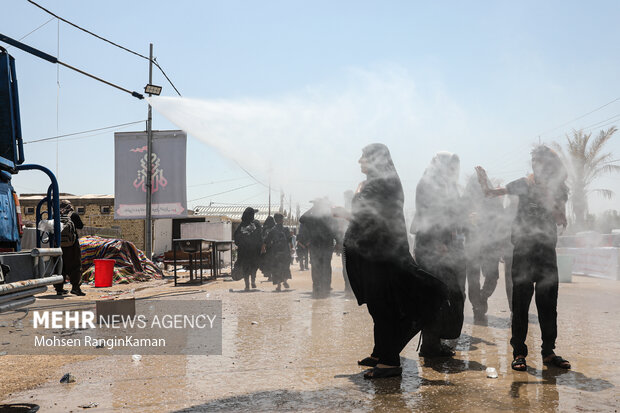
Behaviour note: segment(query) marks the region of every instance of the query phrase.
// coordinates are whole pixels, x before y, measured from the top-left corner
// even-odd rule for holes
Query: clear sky
[[[373,141],[385,142],[391,149],[410,205],[415,185],[435,152],[445,150],[460,154],[462,182],[478,163],[488,168],[490,176],[508,182],[529,172],[529,151],[533,143],[559,141],[573,128],[614,124],[602,121],[620,119],[620,100],[576,121],[569,122],[619,97],[618,72],[620,66],[619,29],[620,2],[614,1],[459,1],[447,2],[397,1],[128,1],[40,0],[40,4],[69,20],[140,53],[148,54],[148,42],[154,43],[156,57],[187,101],[169,103],[168,114],[189,107],[202,110],[204,129],[188,138],[187,173],[189,207],[216,202],[267,202],[267,190],[247,175],[236,163],[240,163],[263,183],[272,169],[274,186],[304,205],[315,196],[327,195],[339,204],[344,190],[353,189],[362,178],[357,163],[362,146]],[[23,132],[26,141],[146,119],[146,102],[9,47],[17,62]],[[61,192],[114,194],[113,130],[95,135],[26,145],[26,162],[47,165],[58,174]],[[148,79],[148,62],[115,48],[54,19],[22,40],[69,63],[132,90],[141,91]],[[2,0],[0,32],[18,40],[51,18],[25,0]],[[591,210],[620,209],[620,176],[602,178],[596,186],[613,188],[618,195],[612,201],[591,198]],[[19,193],[46,191],[47,184],[36,172],[17,175],[13,182]],[[154,129],[178,128],[159,113],[154,112]],[[176,96],[174,91],[157,70],[153,82],[164,86],[163,96]],[[620,133],[608,146],[620,159]],[[140,130],[142,124],[118,130]]]

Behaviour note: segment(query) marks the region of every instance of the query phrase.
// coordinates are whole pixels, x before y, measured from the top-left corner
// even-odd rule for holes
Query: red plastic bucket
[[[114,270],[115,260],[111,259],[94,259],[95,269],[95,287],[108,287],[112,286]]]

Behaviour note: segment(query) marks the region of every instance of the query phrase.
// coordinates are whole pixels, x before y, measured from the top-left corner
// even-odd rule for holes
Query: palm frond
[[[591,159],[595,158],[602,148],[609,140],[618,129],[614,126],[613,126],[606,130],[601,130],[599,134],[595,139],[588,150],[585,158]]]
[[[608,153],[604,154],[592,159],[584,165],[584,176],[588,177],[588,178],[597,176],[601,174],[600,169],[606,165],[612,163],[612,153]]]
[[[606,199],[612,199],[615,194],[612,190],[606,189],[593,189],[588,192],[590,193],[595,193],[601,196]]]

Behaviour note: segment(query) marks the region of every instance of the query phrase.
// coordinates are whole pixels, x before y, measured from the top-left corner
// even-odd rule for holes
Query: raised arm
[[[488,184],[488,179],[486,171],[480,166],[476,166],[475,169],[477,174],[478,180],[484,193],[486,197],[493,197],[506,195],[508,193],[506,188],[501,187],[497,188],[490,188]]]
[[[332,216],[335,218],[340,218],[345,219],[349,221],[352,219],[352,215],[348,210],[343,207],[332,207]]]

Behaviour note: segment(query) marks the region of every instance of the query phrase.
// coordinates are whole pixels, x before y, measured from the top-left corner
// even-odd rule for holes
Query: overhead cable
[[[223,194],[235,191],[252,186],[256,185],[256,183],[252,183],[244,186],[239,187],[229,190],[205,196],[190,200],[190,201],[187,202],[192,202],[206,198]]]
[[[141,123],[146,121],[145,120],[131,122],[115,125],[94,129],[78,132],[71,133],[67,134],[44,138],[28,141],[23,143],[26,144],[40,142],[52,140],[66,137],[78,135],[110,129]]]
[[[222,183],[241,180],[247,179],[247,177],[241,177],[239,178],[235,178],[223,180],[207,182],[205,183],[189,185],[187,186],[188,188],[191,187],[204,186],[209,185]]]
[[[17,40],[22,40],[38,30],[46,25],[53,20],[55,19],[52,17],[44,23],[39,26],[28,33]]]
[[[558,126],[548,130],[538,135],[543,135],[556,130],[567,125],[585,117],[591,114],[612,104],[618,101],[620,101],[620,97],[618,97],[613,100],[602,105],[593,110],[573,119]]]
[[[26,0],[30,3],[59,20],[76,28],[101,40],[146,60],[151,61],[149,57],[118,44],[86,29],[81,27],[76,24],[69,21],[61,17],[40,5],[32,0]],[[167,80],[177,93],[180,97],[181,94],[173,83],[156,60],[157,59],[153,59],[152,61],[154,65],[158,68]]]
[[[618,114],[604,120],[588,125],[578,129],[573,129],[576,131],[583,131],[583,132],[592,130],[592,129],[605,127],[615,123],[619,120],[620,116],[620,114]],[[558,135],[551,139],[556,139],[560,138],[564,136],[564,134],[560,135]]]
[[[257,183],[265,187],[269,188],[269,185],[267,185],[262,182],[255,177],[241,165],[238,161],[234,160],[235,163],[250,177]],[[274,191],[273,188],[272,191]]]

